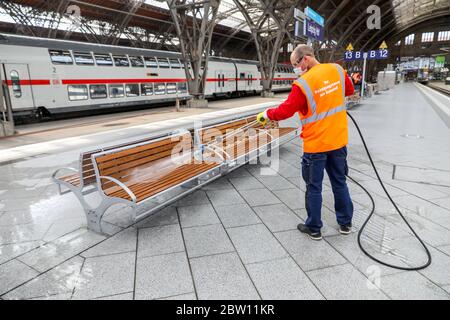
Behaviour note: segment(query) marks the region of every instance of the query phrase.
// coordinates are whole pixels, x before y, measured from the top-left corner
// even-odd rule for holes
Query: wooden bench
[[[196,144],[201,148],[207,144],[211,150],[204,155],[209,158],[214,158],[218,154],[225,159],[228,171],[246,163],[258,157],[265,152],[270,152],[273,147],[277,147],[281,144],[293,138],[299,134],[298,128],[290,127],[279,127],[278,122],[270,122],[268,126],[264,127],[255,121],[257,116],[252,116],[243,119],[235,120],[223,123],[219,125],[214,125],[199,129],[194,132]]]
[[[195,160],[193,152],[192,135],[188,133],[182,135],[163,138],[134,145],[98,153],[91,156],[99,191],[102,196],[102,201],[98,207],[87,212],[88,228],[102,233],[101,220],[107,209],[116,204],[123,203],[130,205],[133,209],[135,221],[144,217],[195,190],[207,183],[220,176],[220,170],[221,162],[199,162]],[[140,215],[137,211],[143,211]]]
[[[275,142],[279,142],[281,137],[290,139],[298,135],[297,128],[279,128],[277,123],[273,123],[271,128],[263,128],[254,121],[257,117],[253,116],[220,123],[193,131],[184,130],[174,134],[106,148],[85,152],[80,155],[79,170],[64,167],[53,174],[55,182],[66,187],[78,197],[86,213],[88,229],[102,233],[101,221],[106,211],[112,206],[118,204],[127,204],[132,208],[134,221],[136,221],[154,212],[223,175],[259,155],[262,147],[273,147]],[[86,202],[84,196],[93,191],[98,191],[101,197],[100,203],[94,208]],[[57,177],[63,169],[71,170],[71,174]]]
[[[60,195],[67,194],[65,193],[73,192],[84,206],[85,205],[84,196],[90,193],[97,191],[97,182],[91,156],[94,154],[105,151],[112,150],[123,147],[134,145],[163,137],[167,137],[176,133],[172,132],[161,136],[141,139],[102,148],[91,150],[80,153],[78,164],[78,168],[68,167],[59,168],[52,175],[52,180],[58,187],[58,191]],[[64,173],[61,176],[60,173]],[[65,187],[64,191],[62,187]]]

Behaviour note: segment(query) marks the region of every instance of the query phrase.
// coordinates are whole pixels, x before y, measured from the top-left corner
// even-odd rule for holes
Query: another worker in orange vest
[[[345,96],[353,95],[354,91],[353,83],[342,67],[336,64],[321,64],[316,60],[312,47],[305,45],[298,45],[291,55],[291,62],[296,73],[299,77],[293,84],[292,90],[287,100],[277,108],[268,109],[257,116],[257,121],[264,125],[270,120],[278,121],[289,118],[298,112],[302,125],[303,150],[302,165],[302,175],[306,185],[305,203],[308,216],[305,224],[299,224],[298,229],[315,240],[322,239],[321,231],[322,183],[325,169],[330,179],[334,196],[336,215],[340,233],[345,234],[351,233],[353,210],[353,205],[346,182],[346,176],[348,172],[347,160],[348,126],[346,112]]]

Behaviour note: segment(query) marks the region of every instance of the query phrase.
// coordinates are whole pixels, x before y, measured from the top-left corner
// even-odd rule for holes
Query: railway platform
[[[324,241],[312,241],[295,227],[306,218],[304,195],[305,188],[300,169],[302,141],[297,137],[279,148],[279,166],[263,173],[261,164],[247,164],[149,217],[134,224],[129,207],[124,206],[107,212],[104,221],[108,234],[100,234],[87,230],[83,209],[73,194],[60,195],[50,176],[57,168],[75,165],[81,151],[140,138],[151,134],[185,127],[196,119],[226,118],[238,112],[253,112],[278,104],[282,96],[271,99],[249,98],[219,102],[206,110],[152,114],[153,123],[145,117],[104,119],[80,126],[80,120],[65,121],[64,127],[44,123],[44,130],[27,128],[22,136],[0,141],[0,299],[309,299],[450,299],[450,189],[449,98],[411,83],[404,83],[365,100],[349,111],[358,121],[379,171],[393,198],[428,247],[433,259],[431,266],[421,271],[403,271],[383,266],[366,257],[357,245],[357,232],[370,211],[370,199],[357,185],[348,182],[355,208],[353,232],[346,236],[338,234],[334,213],[333,196],[328,178],[324,179],[323,228]],[[426,261],[425,252],[383,194],[354,127],[350,124],[349,174],[371,192],[376,202],[376,210],[362,237],[363,246],[380,260],[405,266],[420,265]],[[293,118],[290,123],[299,123]]]

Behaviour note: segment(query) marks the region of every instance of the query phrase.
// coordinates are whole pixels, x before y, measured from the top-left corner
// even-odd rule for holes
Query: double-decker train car
[[[28,116],[38,117],[77,112],[89,112],[120,107],[125,108],[133,106],[151,106],[155,104],[188,99],[189,97],[183,61],[180,53],[164,51],[105,45],[4,34],[0,34],[0,75],[15,117]],[[262,89],[258,62],[226,58],[210,57],[208,68],[205,92],[206,97],[227,96],[239,96],[243,94],[258,94]],[[296,78],[291,66],[279,64],[276,69],[273,91],[290,90],[292,81]]]

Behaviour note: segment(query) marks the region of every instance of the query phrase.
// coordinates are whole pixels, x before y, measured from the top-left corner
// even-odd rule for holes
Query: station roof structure
[[[40,36],[81,40],[112,44],[121,44],[159,49],[175,49],[178,44],[176,33],[166,1],[160,0],[65,0],[57,1],[35,0],[5,0],[0,3],[0,31],[12,32]],[[387,40],[424,23],[428,26],[449,24],[450,18],[450,1],[446,0],[323,0],[321,1],[300,1],[300,9],[309,6],[325,17],[325,35],[326,41],[322,44],[323,48],[344,47],[351,42],[355,48],[369,49],[380,44],[383,40]],[[212,50],[220,55],[247,58],[255,58],[253,39],[248,25],[233,0],[222,0],[220,4],[218,20],[213,33]],[[366,21],[370,14],[366,10],[372,5],[379,6],[381,15],[381,29],[367,29]],[[262,14],[257,10],[264,11],[264,4],[269,4],[271,0],[247,0],[241,2],[245,4],[250,15]],[[81,13],[78,28],[70,28],[72,22],[65,15],[69,6],[79,6]],[[293,1],[281,0],[276,3],[285,5],[286,9],[292,6]],[[290,37],[286,37],[286,42],[290,42]]]

